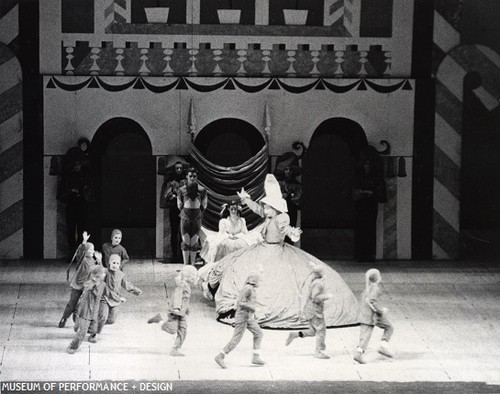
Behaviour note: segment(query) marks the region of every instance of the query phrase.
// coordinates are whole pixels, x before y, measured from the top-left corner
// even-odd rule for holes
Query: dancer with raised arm
[[[253,272],[257,263],[263,266],[262,280],[257,298],[258,306],[256,316],[258,322],[262,327],[279,328],[305,328],[309,326],[308,321],[301,314],[308,296],[311,279],[309,260],[324,268],[325,292],[333,295],[333,299],[325,301],[324,312],[326,327],[357,324],[357,299],[339,274],[323,262],[303,250],[283,242],[287,235],[294,242],[300,238],[301,230],[290,226],[286,202],[282,197],[280,187],[275,177],[268,173],[265,183],[265,197],[258,203],[254,202],[243,189],[238,194],[244,204],[256,213],[265,218],[262,230],[263,241],[248,248],[235,251],[220,260],[208,276],[208,283],[212,289],[217,289],[215,294],[216,310],[221,320],[231,322],[231,318],[234,314],[240,292],[244,286],[249,273]]]

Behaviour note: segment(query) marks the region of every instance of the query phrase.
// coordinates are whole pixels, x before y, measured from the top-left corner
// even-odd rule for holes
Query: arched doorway
[[[198,134],[194,142],[195,147],[201,152],[206,159],[215,164],[222,166],[236,166],[255,156],[261,149],[265,143],[261,133],[254,126],[247,122],[239,119],[231,118],[224,118],[212,122],[204,127]]]
[[[462,142],[461,193],[460,206],[460,228],[462,241],[460,254],[462,258],[475,258],[488,259],[497,261],[500,250],[500,207],[498,203],[500,192],[500,179],[496,175],[500,168],[500,158],[497,153],[500,148],[499,126],[500,122],[500,107],[488,111],[473,91],[480,86],[483,78],[476,72],[470,72],[464,79]]]
[[[123,233],[123,244],[131,257],[140,258],[150,258],[155,256],[156,198],[156,181],[155,160],[152,154],[152,147],[148,136],[139,124],[132,120],[124,118],[114,118],[104,123],[97,131],[91,143],[91,159],[93,168],[96,202],[90,211],[91,227],[100,238],[96,248],[100,250],[102,243],[108,241],[113,228],[120,228]],[[93,242],[98,242],[97,237],[93,237]]]
[[[208,189],[208,206],[203,216],[203,225],[209,229],[217,231],[220,215],[221,205],[236,197],[236,192],[243,187],[255,198],[262,197],[264,180],[269,168],[268,163],[268,155],[266,142],[260,131],[251,124],[243,120],[232,118],[224,118],[215,121],[205,126],[197,135],[193,143],[196,149],[192,154],[192,162],[198,169],[200,182]],[[261,218],[245,207],[243,214],[247,221],[247,225],[250,230],[261,222]]]
[[[359,124],[346,118],[331,118],[321,123],[315,131],[310,141],[308,149],[303,161],[303,204],[301,221],[304,232],[302,239],[302,248],[307,251],[319,257],[326,258],[353,258],[354,238],[354,206],[352,198],[352,189],[355,161],[359,154],[360,150],[368,144],[365,133]]]

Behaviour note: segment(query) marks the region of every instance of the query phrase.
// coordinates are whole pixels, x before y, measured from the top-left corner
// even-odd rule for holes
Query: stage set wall
[[[411,258],[411,177],[415,81],[401,81],[410,75],[413,10],[413,0],[385,1],[374,7],[375,2],[326,0],[304,5],[312,15],[303,27],[276,22],[276,3],[268,0],[259,0],[243,5],[243,13],[253,12],[253,20],[237,24],[220,24],[213,9],[223,4],[194,0],[168,3],[170,13],[183,20],[168,24],[137,23],[132,1],[95,0],[85,2],[93,8],[93,15],[82,8],[77,17],[59,0],[48,0],[40,3],[41,27],[40,73],[44,75],[44,233],[50,235],[44,239],[44,257],[60,257],[63,234],[62,206],[55,201],[56,177],[48,175],[51,156],[62,156],[78,137],[85,136],[91,139],[100,126],[109,119],[120,117],[132,119],[142,127],[150,139],[154,155],[188,154],[192,135],[188,134],[191,110],[195,114],[197,131],[216,119],[235,118],[247,121],[264,134],[266,109],[270,118],[269,155],[275,157],[289,151],[294,141],[301,141],[307,146],[315,130],[324,120],[341,117],[353,120],[361,125],[370,143],[378,147],[381,140],[390,141],[391,155],[407,157],[408,176],[389,181],[394,184],[391,205],[398,208],[380,214],[378,256],[384,257],[384,223],[397,217],[398,237],[396,252],[391,252],[391,258]],[[135,76],[151,86],[166,86],[178,77],[186,78],[174,89],[162,93],[136,88],[110,92],[102,88],[104,84],[119,86],[131,81]],[[163,212],[157,207],[156,257],[164,257]],[[359,78],[372,79],[377,86],[388,87],[399,85],[399,89],[385,93],[366,86]],[[343,93],[335,93],[321,86],[323,82],[341,86],[356,85]],[[235,85],[256,86],[267,82],[271,83],[257,92],[247,93]],[[222,81],[224,77],[235,78],[219,89],[197,89],[190,85],[212,87]],[[84,83],[91,76],[98,78],[83,88],[72,91],[69,87]],[[290,91],[317,82],[318,86],[300,93]],[[157,177],[158,196],[163,179]],[[366,17],[375,12],[380,18]]]
[[[207,17],[205,0],[166,1],[174,15],[183,15],[184,21],[167,24],[135,23],[132,19],[133,0],[46,0],[25,2],[11,1],[0,4],[0,40],[16,57],[22,69],[22,94],[3,95],[5,107],[13,110],[22,121],[16,123],[11,116],[1,120],[0,168],[8,168],[0,181],[0,258],[36,258],[59,256],[54,238],[63,239],[62,234],[54,235],[56,215],[45,212],[57,212],[56,200],[47,198],[54,190],[55,178],[47,175],[50,156],[63,154],[81,133],[91,136],[105,119],[94,119],[85,108],[75,106],[84,89],[75,92],[63,124],[54,120],[61,97],[70,95],[49,86],[51,77],[71,85],[81,78],[110,78],[110,85],[136,76],[161,84],[170,78],[181,77],[203,84],[206,77],[212,86],[222,76],[240,81],[277,78],[289,85],[305,84],[309,78],[328,79],[334,77],[342,82],[359,79],[389,84],[408,78],[412,91],[395,91],[387,96],[409,95],[404,112],[400,113],[379,103],[384,94],[378,94],[344,113],[346,118],[357,120],[367,133],[369,142],[376,145],[382,136],[394,145],[391,155],[406,155],[397,148],[400,140],[414,149],[406,159],[407,178],[392,178],[398,190],[411,190],[409,199],[400,195],[378,215],[381,221],[387,210],[407,215],[409,204],[414,218],[409,223],[397,220],[400,232],[413,232],[411,241],[400,241],[396,258],[410,257],[407,250],[413,248],[412,257],[446,259],[459,257],[460,220],[462,93],[464,76],[472,71],[480,74],[482,82],[474,91],[481,105],[477,117],[498,109],[498,24],[492,17],[499,6],[489,1],[463,1],[429,2],[425,0],[372,1],[368,0],[321,0],[299,3],[317,16],[305,26],[286,26],[273,20],[272,0],[254,0],[253,20],[240,25],[224,25]],[[156,154],[183,153],[190,138],[184,131],[191,98],[198,118],[197,130],[214,115],[204,115],[211,96],[245,97],[237,88],[208,94],[186,89],[176,89],[164,95],[157,94],[145,114],[135,115],[133,103],[113,99],[107,104],[115,110],[109,113],[135,119],[147,132]],[[277,155],[290,150],[289,143],[273,140],[283,130],[289,140],[295,137],[307,144],[314,122],[306,125],[297,114],[308,116],[311,106],[292,107],[298,97],[332,94],[325,91],[309,91],[306,95],[266,89],[246,100],[258,103],[248,112],[230,102],[232,116],[244,116],[262,132],[263,101],[268,102],[272,112],[271,155]],[[176,128],[168,127],[169,140],[178,144],[166,150],[165,127],[155,129],[164,116],[153,115],[155,108],[162,112],[170,106],[177,108],[165,124],[176,123]],[[377,118],[414,116],[400,128],[374,130],[382,122],[377,119]],[[320,109],[329,100],[307,101],[320,107],[315,113],[318,123],[322,116],[341,116],[340,94],[337,108]],[[15,68],[8,66],[6,79],[15,80]],[[97,98],[108,94],[93,88],[89,95]],[[54,137],[53,125],[69,137]],[[392,12],[376,14],[377,8],[390,7]],[[396,131],[405,133],[407,140],[393,136]],[[378,114],[371,109],[378,104],[383,107]],[[368,8],[377,17],[367,19]],[[371,94],[368,88],[359,94],[366,97]],[[123,90],[114,97],[129,94]],[[290,107],[294,111],[283,118]],[[381,257],[379,240],[377,256]]]
[[[269,134],[269,153],[273,157],[290,150],[293,141],[300,141],[307,145],[317,127],[324,121],[331,118],[346,118],[357,122],[364,129],[369,143],[377,147],[381,140],[391,141],[392,155],[409,158],[407,166],[411,169],[414,90],[410,88],[414,81],[385,80],[376,82],[385,86],[397,86],[407,82],[407,89],[400,88],[391,93],[380,93],[370,88],[366,90],[353,89],[344,93],[313,89],[303,93],[292,93],[281,90],[265,90],[250,94],[239,89],[229,90],[220,89],[212,92],[198,92],[193,89],[155,93],[145,89],[136,89],[132,87],[120,92],[108,91],[102,88],[84,87],[73,92],[70,87],[88,81],[88,77],[44,77],[44,154],[45,158],[44,193],[44,258],[57,258],[65,255],[60,246],[65,241],[63,217],[65,207],[56,201],[57,177],[49,175],[51,156],[62,156],[80,135],[91,139],[100,126],[110,119],[123,117],[134,120],[142,127],[150,139],[154,156],[177,155],[188,155],[191,142],[190,128],[191,116],[195,115],[197,132],[216,119],[235,118],[243,120],[251,124],[264,135],[266,105],[271,127]],[[397,209],[390,215],[380,214],[378,247],[380,258],[384,257],[384,222],[397,216],[397,258],[411,258],[411,170],[407,177],[390,180],[393,199],[397,202]],[[164,245],[164,232],[163,214],[157,199],[156,248],[157,257],[163,257]],[[134,79],[123,77],[102,77],[102,81],[109,85],[122,86]],[[218,82],[213,78],[189,78],[189,82],[198,86],[208,86]],[[148,83],[155,86],[166,86],[173,82],[167,78],[148,78]],[[307,85],[315,81],[299,79],[287,79],[287,84],[295,87]],[[255,86],[267,81],[258,79],[237,79],[239,83],[249,86]],[[359,80],[329,80],[332,84],[345,86],[356,84]],[[159,199],[163,177],[157,176],[157,195]],[[386,116],[392,112],[396,116]]]

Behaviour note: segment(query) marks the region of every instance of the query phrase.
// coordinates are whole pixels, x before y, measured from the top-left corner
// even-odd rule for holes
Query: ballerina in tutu
[[[300,314],[307,299],[311,278],[309,261],[324,267],[325,275],[325,292],[333,294],[332,299],[325,302],[324,316],[327,327],[357,324],[357,299],[338,273],[312,255],[284,242],[285,235],[295,242],[300,238],[301,230],[290,226],[286,202],[282,197],[279,184],[273,175],[267,174],[265,182],[266,196],[258,203],[254,202],[243,189],[238,195],[243,203],[256,213],[265,218],[262,230],[263,241],[248,248],[235,251],[220,260],[208,276],[208,281],[211,288],[216,290],[215,296],[216,310],[221,320],[234,314],[239,294],[250,272],[254,271],[256,264],[261,264],[263,269],[262,281],[257,299],[259,306],[256,318],[261,327],[276,328],[308,328],[308,320]]]

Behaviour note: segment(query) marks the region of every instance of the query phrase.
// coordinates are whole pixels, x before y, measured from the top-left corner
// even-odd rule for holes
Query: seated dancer
[[[197,183],[197,172],[195,168],[191,167],[187,171],[186,177],[187,181],[179,190],[177,197],[177,204],[180,211],[180,227],[182,242],[181,246],[184,264],[195,264],[197,252],[200,248],[199,241],[199,234],[201,227],[203,213],[207,206],[207,191]]]
[[[238,201],[233,200],[230,203],[222,205],[221,218],[218,225],[218,233],[212,232],[207,234],[200,253],[201,257],[208,263],[216,262],[232,252],[239,249],[244,248],[259,241],[260,237],[259,234],[249,232],[246,225],[246,220],[240,216],[242,208]],[[209,232],[204,230],[205,233]]]
[[[308,321],[301,313],[308,296],[311,278],[309,261],[324,268],[325,292],[333,295],[332,299],[326,301],[324,307],[325,322],[327,327],[357,324],[357,299],[338,273],[320,260],[296,247],[284,242],[286,235],[296,242],[299,238],[302,230],[290,226],[286,202],[282,197],[279,185],[275,177],[268,173],[265,182],[266,195],[259,203],[253,202],[248,194],[243,190],[238,194],[243,203],[247,204],[251,210],[265,218],[262,233],[263,241],[246,249],[240,249],[226,256],[218,262],[208,276],[208,282],[212,289],[217,289],[215,295],[216,310],[221,320],[234,314],[239,294],[250,272],[254,272],[256,264],[261,264],[263,269],[262,280],[257,298],[258,307],[256,317],[258,322],[262,327],[273,328],[308,328]]]
[[[239,249],[246,248],[262,240],[260,232],[249,232],[246,226],[246,220],[240,216],[241,208],[241,204],[234,200],[222,206],[221,216],[218,233],[204,230],[206,237],[199,255],[208,263],[199,270],[201,288],[205,297],[209,299],[213,299],[213,295],[209,290],[206,280],[209,272],[215,265],[215,263],[230,253]]]

